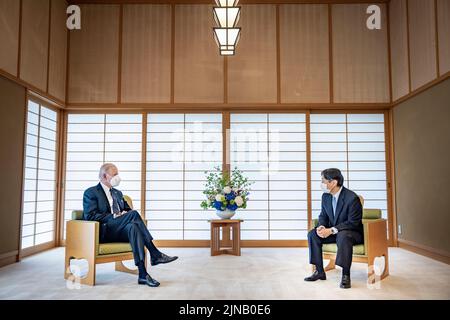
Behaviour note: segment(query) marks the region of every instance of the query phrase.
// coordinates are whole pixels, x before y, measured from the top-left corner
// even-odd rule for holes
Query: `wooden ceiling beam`
[[[214,4],[214,0],[66,0],[70,4]],[[354,4],[363,3],[371,4],[378,3],[387,3],[391,0],[322,0],[240,0],[239,5],[252,4],[330,4],[343,4],[356,3]]]

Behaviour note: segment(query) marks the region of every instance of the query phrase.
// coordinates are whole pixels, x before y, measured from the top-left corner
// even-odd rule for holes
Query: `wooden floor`
[[[354,264],[352,268],[352,289],[344,290],[339,288],[340,268],[327,273],[328,280],[314,283],[306,283],[302,279],[310,273],[307,248],[243,248],[241,257],[224,255],[211,257],[209,248],[170,248],[162,250],[167,254],[180,256],[178,260],[170,264],[157,266],[150,269],[150,274],[162,284],[159,288],[152,288],[137,285],[137,276],[114,271],[113,264],[99,265],[97,269],[97,285],[93,287],[68,284],[63,278],[63,264],[64,248],[57,248],[25,259],[21,262],[0,269],[0,299],[450,299],[450,266],[446,264],[397,248],[390,248],[390,276],[379,283],[378,287],[368,287],[366,281],[366,264]]]

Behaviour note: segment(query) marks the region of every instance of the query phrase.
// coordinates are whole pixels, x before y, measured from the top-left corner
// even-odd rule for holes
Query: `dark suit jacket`
[[[112,218],[111,209],[109,202],[105,193],[100,183],[96,184],[98,185],[89,188],[84,192],[83,199],[83,219],[90,221],[98,221],[102,223],[106,222]],[[119,207],[121,211],[128,211],[132,210],[124,198],[122,192],[114,188],[113,187],[112,191],[115,197],[118,201]]]
[[[338,229],[338,231],[347,230],[351,230],[363,233],[362,216],[362,206],[359,198],[356,193],[342,186],[342,188],[336,208],[336,215],[333,215],[332,200],[332,195],[328,193],[324,193],[322,197],[322,208],[319,217],[319,226],[322,225],[328,228],[334,227]]]

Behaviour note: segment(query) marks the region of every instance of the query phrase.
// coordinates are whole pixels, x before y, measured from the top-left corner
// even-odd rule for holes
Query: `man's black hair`
[[[325,179],[329,181],[333,180],[337,180],[337,184],[340,188],[342,186],[344,182],[344,178],[340,170],[336,168],[330,168],[322,171],[321,174]]]

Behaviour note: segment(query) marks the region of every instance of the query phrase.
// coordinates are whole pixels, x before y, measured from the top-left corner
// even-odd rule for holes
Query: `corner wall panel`
[[[435,14],[434,1],[412,0],[408,0],[409,16],[410,57],[411,69],[411,82],[412,90],[418,89],[420,87],[433,80],[437,77],[436,60],[436,41],[435,18]]]
[[[406,14],[407,9],[406,0],[391,0],[389,14],[390,12],[390,31],[391,59],[392,87],[393,99],[394,101],[408,94],[409,92],[408,48],[407,29],[407,18]]]
[[[242,7],[241,19],[239,24],[242,27],[241,36],[235,55],[228,58],[228,102],[233,103],[273,103],[277,101],[277,81],[276,60],[277,56],[276,47],[276,5],[247,5]]]
[[[78,102],[89,103],[117,103],[118,77],[119,35],[119,15],[120,9],[119,5],[93,5],[81,5],[82,19],[82,25],[81,30],[70,30],[69,76],[69,94],[68,99],[70,103]]]
[[[328,26],[328,5],[280,5],[280,57],[281,89],[281,103],[325,103],[330,101],[329,84],[329,49]]]
[[[156,103],[163,102],[170,102],[171,43],[170,39],[171,35],[171,7],[168,5],[124,5],[123,10],[122,61],[121,97],[123,102],[135,103],[140,102]]]
[[[43,91],[46,91],[47,81],[48,43],[49,17],[49,0],[22,0],[22,25],[21,44],[20,67],[20,78]]]
[[[1,207],[0,224],[0,265],[6,265],[4,257],[14,252],[14,263],[16,260],[20,246],[20,234],[23,186],[22,186],[24,167],[24,154],[26,105],[26,89],[22,86],[1,76],[0,77],[0,144],[2,147],[0,154],[0,173],[2,177],[2,183],[0,187],[1,196],[8,201],[2,201]]]
[[[366,26],[367,13],[366,15],[367,4],[338,4],[332,6],[333,50],[333,64],[334,102],[339,103],[382,103],[389,102],[389,78],[387,29],[386,16],[386,8],[385,4],[380,4],[382,21],[381,30],[369,30]]]
[[[66,20],[67,18],[66,11],[67,5],[65,0],[51,0],[51,26],[50,45],[49,74],[48,93],[63,101],[65,100],[66,87],[66,80],[67,36]]]
[[[437,8],[438,30],[439,52],[439,57],[440,75],[447,73],[445,72],[450,72],[450,1],[446,0],[437,0]]]
[[[20,2],[16,0],[2,0],[0,3],[0,41],[2,44],[2,48],[0,51],[0,69],[1,69],[13,75],[17,76],[18,43]]]
[[[450,163],[450,149],[444,146],[450,145],[450,127],[447,122],[450,117],[450,110],[448,101],[450,101],[450,79],[447,79],[393,108],[393,122],[394,127],[393,142],[395,158],[396,206],[397,224],[402,225],[402,232],[398,238],[432,248],[438,251],[450,253],[450,242],[442,239],[447,239],[449,220],[448,198],[436,193],[437,189],[448,183],[448,173],[443,174]],[[420,182],[421,189],[420,195],[414,196],[417,182]]]
[[[196,103],[203,103],[212,102],[219,103],[223,102],[224,88],[223,82],[224,76],[223,58],[219,54],[218,48],[214,40],[212,27],[215,25],[211,5],[177,5],[175,8],[175,56],[174,67],[175,71],[174,80],[174,101],[177,103],[183,102]]]

